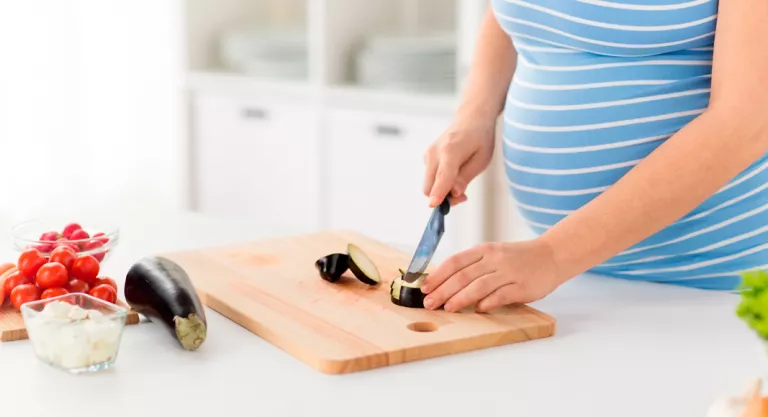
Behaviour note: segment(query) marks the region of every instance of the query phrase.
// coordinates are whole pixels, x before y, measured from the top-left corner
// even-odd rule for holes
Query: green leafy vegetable
[[[742,273],[742,282],[740,288],[741,300],[736,309],[736,313],[742,320],[746,322],[751,329],[755,331],[760,338],[768,341],[768,271],[755,270]]]

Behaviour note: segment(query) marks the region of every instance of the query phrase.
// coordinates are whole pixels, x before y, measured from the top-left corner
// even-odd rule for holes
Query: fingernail
[[[421,288],[422,293],[426,294],[427,293],[429,292],[430,287],[427,285],[422,285]]]
[[[432,309],[434,302],[431,298],[426,298],[423,303],[425,308],[428,309]]]

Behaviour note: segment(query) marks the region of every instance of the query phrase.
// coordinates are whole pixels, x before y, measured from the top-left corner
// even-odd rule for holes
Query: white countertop
[[[717,395],[741,392],[752,378],[764,375],[767,355],[752,333],[733,314],[738,298],[734,295],[584,276],[573,280],[546,299],[532,305],[558,319],[558,333],[551,338],[343,375],[326,375],[316,371],[208,308],[209,336],[200,351],[184,352],[159,324],[144,323],[126,328],[115,368],[92,375],[71,376],[44,365],[35,358],[29,341],[0,343],[0,416],[104,416],[115,417],[158,416],[329,416],[337,417],[450,416],[542,417],[547,416],[632,417],[662,416],[703,417]],[[215,219],[192,214],[153,216],[134,215],[122,218],[122,240],[103,271],[122,285],[126,269],[139,258],[157,252],[251,240],[291,233],[277,224],[274,230],[262,230],[241,219]],[[16,255],[7,246],[0,246],[0,260],[12,260]],[[0,237],[7,241],[7,227]]]

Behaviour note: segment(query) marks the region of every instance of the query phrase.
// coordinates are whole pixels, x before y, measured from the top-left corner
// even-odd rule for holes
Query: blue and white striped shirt
[[[504,155],[507,178],[516,205],[535,232],[543,232],[612,185],[650,153],[707,108],[709,101],[717,7],[717,0],[491,0],[494,12],[503,30],[510,35],[518,53],[518,63],[504,110]],[[740,271],[768,267],[768,155],[764,156],[690,213],[678,221],[592,270],[596,274],[690,286],[705,289],[732,290],[739,282]],[[643,220],[627,218],[628,222]]]

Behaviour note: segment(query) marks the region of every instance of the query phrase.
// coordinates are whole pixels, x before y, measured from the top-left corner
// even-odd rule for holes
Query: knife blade
[[[444,233],[445,229],[445,216],[450,212],[450,202],[447,196],[440,205],[435,207],[432,212],[427,225],[422,235],[414,255],[403,279],[405,282],[412,283],[416,281],[423,273],[431,260]]]

